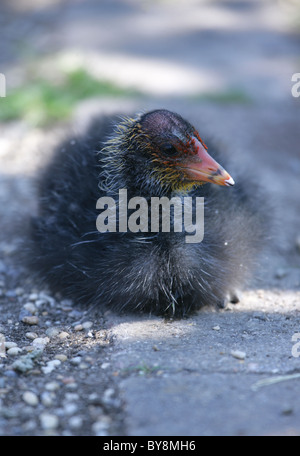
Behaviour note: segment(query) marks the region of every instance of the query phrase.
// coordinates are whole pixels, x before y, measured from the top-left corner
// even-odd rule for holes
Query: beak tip
[[[232,177],[230,177],[226,180],[225,181],[225,185],[228,186],[234,186],[235,184],[235,182]]]

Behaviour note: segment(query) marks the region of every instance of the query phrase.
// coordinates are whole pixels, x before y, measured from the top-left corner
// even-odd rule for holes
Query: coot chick
[[[133,117],[123,117],[113,126],[111,119],[99,119],[93,122],[85,135],[67,140],[57,148],[53,159],[39,179],[39,214],[31,220],[28,258],[32,267],[52,290],[81,303],[100,306],[115,311],[138,311],[181,318],[206,305],[221,306],[236,289],[241,289],[250,276],[263,245],[267,228],[262,199],[258,196],[257,187],[245,176],[234,176],[237,184],[219,163],[224,164],[225,156],[221,159],[214,145],[206,146],[196,129],[179,115],[166,110],[155,110]],[[159,223],[159,230],[151,230],[151,202],[153,197],[179,198],[184,208],[185,197],[204,197],[204,236],[201,242],[187,242],[187,229],[173,228],[175,209],[170,211],[171,226],[169,232],[162,231],[162,214]],[[127,201],[136,197],[143,198],[149,205],[149,218],[142,226],[141,218],[135,217],[136,227],[140,221],[140,230],[123,229],[117,213],[121,213],[120,190],[126,191]],[[115,229],[100,232],[96,224],[100,213],[105,214],[101,222]],[[100,197],[102,213],[95,207]],[[127,216],[135,212],[134,205],[128,209]],[[108,208],[110,201],[116,201],[115,206]]]

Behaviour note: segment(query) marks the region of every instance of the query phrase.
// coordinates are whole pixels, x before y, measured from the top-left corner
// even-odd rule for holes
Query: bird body
[[[39,213],[31,222],[28,258],[32,267],[51,289],[80,302],[126,312],[136,311],[183,317],[205,305],[221,305],[228,296],[241,287],[249,276],[264,242],[267,225],[266,218],[259,195],[253,193],[253,185],[243,176],[233,188],[234,180],[218,163],[219,157],[213,146],[206,146],[193,126],[177,114],[164,110],[157,110],[131,118],[124,118],[114,127],[108,119],[94,121],[86,135],[67,141],[58,148],[52,161],[39,179]],[[151,229],[151,202],[153,198],[171,201],[174,197],[184,213],[186,199],[204,202],[204,231],[201,242],[186,242],[191,232],[182,220],[178,223],[175,209],[170,211],[170,230],[162,230],[162,221],[156,222],[156,230]],[[121,190],[126,191],[126,216],[124,220],[124,202]],[[109,211],[101,219],[102,230],[96,225],[104,211]],[[134,229],[128,229],[130,216]],[[199,223],[191,222],[196,231]],[[142,213],[149,216],[142,222]],[[97,208],[98,199],[104,204]],[[143,199],[144,213],[140,212]]]

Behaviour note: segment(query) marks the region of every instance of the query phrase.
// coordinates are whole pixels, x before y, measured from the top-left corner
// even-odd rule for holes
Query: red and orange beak
[[[193,145],[197,153],[190,159],[186,161],[182,168],[184,168],[186,174],[191,180],[201,182],[208,182],[224,186],[232,186],[236,183],[234,181],[227,171],[208,154],[205,148],[201,142],[195,137],[193,137],[192,140]]]

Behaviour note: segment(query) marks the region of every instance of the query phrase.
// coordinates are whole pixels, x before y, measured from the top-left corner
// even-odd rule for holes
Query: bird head
[[[106,153],[106,161],[121,173],[124,179],[124,186],[132,186],[133,182],[136,190],[143,190],[148,189],[152,194],[164,192],[186,192],[197,186],[208,182],[223,186],[234,186],[234,181],[225,169],[207,153],[207,147],[199,135],[198,131],[188,122],[179,115],[167,110],[156,110],[140,115],[136,118],[127,118],[117,125],[115,133],[103,149]]]

